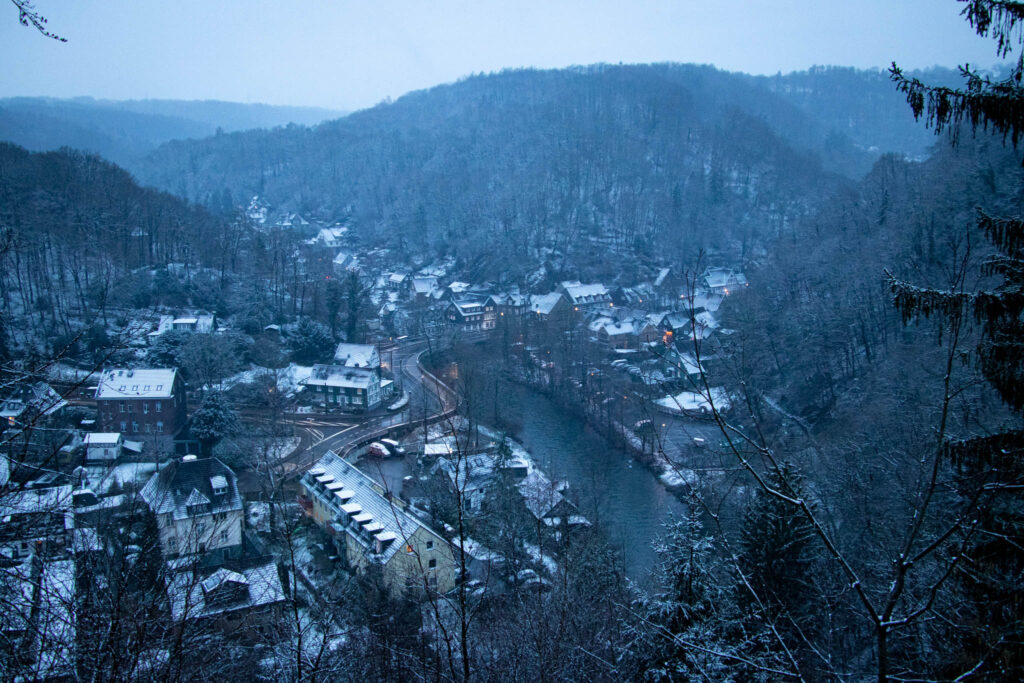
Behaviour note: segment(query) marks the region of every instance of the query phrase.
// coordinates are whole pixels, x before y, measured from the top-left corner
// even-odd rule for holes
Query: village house
[[[528,511],[538,523],[550,527],[590,525],[588,521],[580,514],[577,509],[563,494],[564,487],[552,482],[539,470],[531,470],[517,486]]]
[[[662,333],[657,327],[646,315],[640,314],[613,317],[609,316],[601,316],[592,321],[588,327],[596,333],[597,340],[616,350],[637,350],[653,341],[658,341],[662,339]]]
[[[336,407],[356,411],[368,411],[378,407],[393,385],[392,380],[382,380],[377,369],[321,364],[313,365],[310,376],[300,383],[313,393],[314,400],[324,407]]]
[[[490,297],[497,311],[499,316],[514,316],[521,317],[527,314],[530,308],[530,296],[516,292],[507,292],[495,294]]]
[[[64,485],[43,487],[31,487],[8,493],[0,498],[0,560],[14,560],[19,561],[32,555],[51,558],[65,557],[69,548],[74,530],[74,520],[72,486]]]
[[[313,241],[327,248],[341,248],[343,245],[349,228],[337,226],[320,229]]]
[[[174,331],[194,333],[211,333],[217,330],[215,314],[197,313],[191,313],[178,316],[168,315],[161,315],[155,329],[147,335],[146,343],[151,343],[158,337],[169,331]]]
[[[604,285],[598,283],[594,284],[583,284],[578,281],[563,281],[555,290],[564,295],[575,313],[602,307],[607,308],[612,305],[612,297]]]
[[[340,343],[336,348],[334,355],[335,364],[350,368],[374,369],[379,374],[381,363],[377,346],[372,344],[362,344]]]
[[[748,286],[748,283],[744,274],[735,270],[726,268],[708,268],[705,272],[702,278],[702,282],[705,288],[710,292],[714,294],[728,295]]]
[[[359,266],[357,258],[352,253],[341,251],[335,257],[332,262],[334,275],[341,278],[351,272],[359,273]]]
[[[412,278],[411,289],[413,300],[419,304],[423,304],[431,302],[434,298],[435,292],[439,292],[438,281],[436,277],[422,277],[418,276]]]
[[[485,509],[488,491],[497,481],[498,475],[503,468],[516,481],[520,481],[527,475],[528,464],[520,458],[515,458],[501,464],[494,453],[478,453],[453,457],[450,450],[445,457],[437,458],[437,469],[446,476],[449,488],[454,493],[457,488],[460,493],[464,510],[469,513],[477,513]]]
[[[412,279],[409,274],[401,272],[393,272],[388,275],[384,286],[390,291],[396,293],[402,298],[406,298],[411,288]]]
[[[531,296],[529,310],[533,317],[543,321],[558,318],[566,315],[570,309],[567,299],[561,294],[557,292],[553,292],[547,294]]]
[[[384,581],[393,595],[398,595],[407,590],[419,590],[425,588],[445,594],[454,588],[457,565],[451,547],[447,541],[406,510],[405,503],[396,497],[386,495],[382,487],[343,459],[330,451],[301,478],[303,492],[299,501],[306,514],[331,537],[338,551],[352,570],[362,573],[374,566],[381,568]]]
[[[120,457],[124,443],[123,435],[118,432],[87,433],[84,438],[85,456],[86,463],[93,464],[111,464]]]
[[[20,424],[25,424],[39,417],[48,417],[56,414],[68,405],[67,401],[47,383],[41,381],[20,383],[13,386],[4,399],[0,403],[0,418],[7,422],[7,427],[16,427]]]
[[[174,440],[185,426],[187,415],[185,387],[179,372],[173,368],[117,368],[103,370],[95,393],[100,432],[117,432],[150,438],[158,445],[170,450]]]
[[[208,627],[243,640],[265,642],[276,638],[276,628],[286,599],[277,566],[274,561],[264,561],[245,567],[228,568],[224,566],[203,572],[191,567],[172,573],[167,580],[167,592],[171,615],[177,629],[189,622],[196,626]]]
[[[159,472],[155,473],[140,491],[140,495],[156,517],[160,543],[165,558],[200,555],[223,559],[237,554],[242,543],[243,502],[237,487],[237,480],[233,471],[216,458],[198,458],[192,454],[173,460]]]
[[[449,325],[464,332],[484,331],[493,330],[496,326],[497,312],[495,303],[489,296],[481,300],[477,298],[467,299],[458,299],[450,302],[445,312],[445,317]]]

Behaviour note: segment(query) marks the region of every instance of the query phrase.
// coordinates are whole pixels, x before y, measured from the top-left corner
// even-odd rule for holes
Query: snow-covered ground
[[[663,397],[654,401],[655,405],[667,412],[675,414],[683,412],[711,412],[711,403],[704,394],[690,391],[684,391],[677,394]],[[725,388],[717,387],[710,390],[710,397],[716,409],[721,410],[728,410],[731,405]]]
[[[293,394],[301,388],[301,383],[311,375],[312,367],[308,366],[302,366],[292,363],[287,367],[276,370],[260,366],[253,365],[247,370],[238,373],[223,380],[222,385],[226,390],[239,384],[252,383],[267,377],[276,378],[279,390],[287,394]]]
[[[528,553],[533,561],[542,565],[551,577],[555,577],[558,571],[558,567],[557,563],[554,559],[547,555],[542,554],[538,546],[523,542],[523,549]]]

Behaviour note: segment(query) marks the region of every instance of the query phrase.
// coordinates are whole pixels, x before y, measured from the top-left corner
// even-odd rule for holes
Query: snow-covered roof
[[[539,520],[549,516],[556,507],[565,500],[557,488],[544,474],[537,470],[531,470],[524,479],[517,486],[529,511]]]
[[[68,485],[45,488],[31,488],[9,493],[0,498],[0,518],[10,515],[27,514],[42,512],[53,512],[70,510],[72,506],[72,486]]]
[[[167,590],[173,619],[177,622],[230,612],[246,610],[282,602],[285,598],[276,564],[271,561],[236,571],[221,567],[201,581],[192,571],[175,572],[168,581]]]
[[[84,442],[86,446],[110,446],[119,444],[123,435],[117,432],[104,432],[102,433],[89,433],[85,435]]]
[[[413,277],[412,284],[413,291],[417,294],[428,294],[437,288],[437,277]]]
[[[403,551],[409,539],[420,529],[426,530],[443,544],[445,540],[416,518],[404,511],[399,504],[388,500],[380,493],[379,486],[369,477],[330,450],[303,478],[302,485],[313,495],[319,496],[326,505],[337,512],[339,522],[332,525],[336,532],[342,532],[365,549],[371,558],[383,564],[388,562],[398,551]],[[343,503],[334,495],[327,495],[317,483],[317,478],[312,472],[321,470],[344,484],[353,494],[350,503]],[[353,528],[349,521],[360,514],[369,515],[364,524],[355,522],[361,529]],[[372,534],[364,528],[371,523],[379,524],[381,528]],[[375,540],[385,544],[380,554],[376,553]]]
[[[530,308],[531,312],[542,315],[549,315],[562,297],[561,293],[555,292],[541,295],[535,295],[531,297]]]
[[[174,381],[176,376],[177,370],[173,368],[142,368],[138,369],[117,368],[103,370],[95,395],[96,399],[153,398],[170,398],[173,394]]]
[[[608,292],[604,285],[599,283],[587,284],[583,284],[578,281],[562,281],[561,286],[571,303],[575,305],[580,304],[598,303],[610,301],[610,297]]]
[[[355,368],[374,368],[379,367],[380,361],[376,346],[369,344],[359,344],[341,343],[336,347],[334,359],[337,363],[346,367]]]
[[[237,488],[235,474],[217,458],[177,459],[152,476],[142,489],[139,494],[155,514],[171,514],[178,520],[187,518],[189,506],[209,506],[202,511],[212,514],[242,509],[242,500]],[[226,492],[217,494],[213,486],[213,480],[220,475],[226,483]]]
[[[366,390],[378,380],[375,371],[371,369],[353,368],[337,365],[330,365],[318,364],[313,366],[311,375],[300,383],[307,386],[324,386]]]

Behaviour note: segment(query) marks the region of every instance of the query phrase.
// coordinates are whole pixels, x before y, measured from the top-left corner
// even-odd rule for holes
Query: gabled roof
[[[236,477],[233,471],[216,458],[196,458],[186,455],[186,459],[173,459],[166,467],[154,474],[141,490],[140,495],[155,514],[172,514],[175,520],[188,518],[188,506],[209,504],[207,512],[217,513],[242,509],[242,500],[238,490]],[[226,492],[219,495],[214,492],[211,481],[216,476],[222,476],[227,484]]]
[[[345,503],[333,492],[330,496],[325,493],[320,498],[327,500],[342,521],[331,525],[336,533],[344,533],[363,548],[376,561],[385,564],[398,552],[405,552],[406,543],[420,529],[425,530],[442,543],[447,543],[444,539],[416,518],[403,510],[399,504],[391,502],[381,494],[375,482],[352,465],[329,450],[303,477],[302,482],[307,489],[318,491],[325,487],[324,481],[343,483],[347,492],[352,494]],[[382,527],[367,539],[368,533],[361,533],[349,523],[350,514],[368,514],[367,524],[378,524]],[[373,539],[388,543],[381,554],[376,554]]]
[[[531,297],[530,308],[531,312],[543,315],[549,315],[562,298],[562,294],[555,292],[542,295],[535,295]]]
[[[277,567],[273,561],[236,571],[221,567],[202,580],[190,571],[183,571],[172,574],[168,581],[167,590],[172,616],[175,622],[267,606],[284,601],[285,597]],[[231,591],[232,599],[225,602],[214,598],[225,588]]]
[[[142,368],[138,369],[116,368],[103,370],[95,395],[96,399],[157,398],[169,398],[173,396],[174,382],[178,372],[175,368]]]
[[[122,436],[119,432],[104,432],[100,433],[89,433],[84,436],[84,444],[87,446],[110,446],[117,445],[121,442]]]
[[[607,290],[603,284],[596,283],[592,284],[583,284],[578,281],[563,281],[560,286],[569,300],[573,305],[606,302],[610,300],[610,296]]]
[[[379,367],[380,361],[376,346],[371,344],[361,344],[341,343],[336,347],[334,358],[337,364],[352,368],[374,368]]]
[[[520,492],[528,509],[535,518],[542,519],[551,515],[559,504],[567,501],[548,478],[537,470],[532,470],[527,475],[525,479],[517,485]]]
[[[378,379],[375,371],[371,369],[359,368],[353,368],[337,365],[318,364],[313,366],[310,376],[299,383],[308,386],[325,386],[355,389],[367,389],[376,383]]]

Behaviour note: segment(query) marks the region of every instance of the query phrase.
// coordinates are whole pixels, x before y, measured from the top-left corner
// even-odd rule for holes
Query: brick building
[[[169,448],[184,427],[187,419],[187,410],[184,383],[176,368],[134,369],[118,368],[103,370],[95,395],[97,403],[99,430],[105,432],[119,432],[133,439],[145,438]]]

